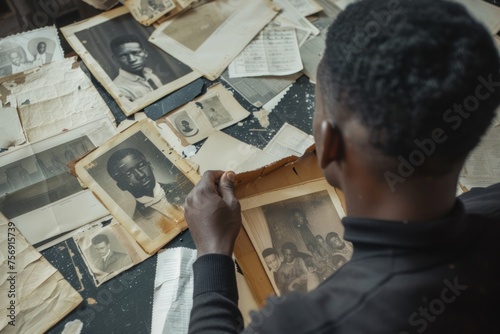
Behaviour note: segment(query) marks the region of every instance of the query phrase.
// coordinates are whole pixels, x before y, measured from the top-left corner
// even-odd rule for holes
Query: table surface
[[[71,285],[81,294],[83,301],[79,306],[52,328],[47,333],[61,333],[66,323],[78,319],[84,323],[81,333],[150,333],[152,313],[155,274],[156,270],[156,254],[97,287],[96,287],[73,240],[69,239],[41,252],[54,267],[58,269]],[[295,82],[281,101],[269,115],[270,124],[268,128],[262,128],[257,120],[253,116],[222,131],[246,143],[253,145],[262,149],[273,137],[285,122],[295,126],[307,133],[311,133],[312,119],[314,108],[314,87],[306,76],[302,76]],[[194,244],[189,231],[185,231],[168,243],[164,248],[182,247],[195,248]],[[99,83],[93,79],[94,83],[112,110],[118,121],[122,121],[126,118],[111,97],[107,94]],[[229,86],[223,83],[234,95],[241,105],[251,112],[260,110],[251,105]],[[205,85],[208,86],[214,83],[205,80]]]

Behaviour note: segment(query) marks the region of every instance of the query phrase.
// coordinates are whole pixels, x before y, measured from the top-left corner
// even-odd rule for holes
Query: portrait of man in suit
[[[94,258],[94,266],[99,270],[103,272],[110,273],[118,271],[123,268],[132,264],[131,259],[128,254],[122,253],[111,249],[109,237],[105,234],[98,234],[92,238],[92,244],[98,256],[97,258]]]
[[[52,61],[53,54],[48,52],[47,51],[47,43],[42,41],[37,44],[37,52],[34,56],[34,63],[37,65],[41,65],[49,63]]]
[[[130,193],[135,199],[135,207],[132,218],[151,239],[153,239],[171,226],[180,219],[179,214],[180,205],[184,202],[184,197],[179,190],[179,186],[176,182],[166,183],[159,183],[155,177],[152,164],[147,160],[143,153],[134,148],[124,148],[116,151],[109,157],[107,164],[107,172],[116,183],[117,187],[122,190]]]

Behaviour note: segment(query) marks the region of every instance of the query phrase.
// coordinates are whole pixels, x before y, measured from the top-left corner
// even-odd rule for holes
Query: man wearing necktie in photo
[[[120,65],[119,74],[113,81],[115,85],[119,88],[124,97],[132,101],[140,98],[164,85],[158,77],[154,74],[152,69],[146,67],[146,62],[148,55],[147,51],[139,38],[135,35],[127,34],[115,38],[111,41],[110,46],[113,55],[113,59]]]

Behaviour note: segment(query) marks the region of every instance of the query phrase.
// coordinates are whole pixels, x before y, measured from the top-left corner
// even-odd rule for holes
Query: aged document
[[[190,313],[192,307],[193,297],[193,274],[192,267],[197,255],[196,250],[178,247],[179,248],[167,249],[158,252],[154,288],[153,307],[151,329],[151,334],[183,334],[188,332]]]
[[[161,24],[148,40],[179,60],[201,73],[210,80],[215,80],[245,47],[276,15],[279,9],[268,0],[217,0],[189,10]]]
[[[17,111],[16,107],[0,107],[0,118],[3,122],[0,122],[0,149],[7,149],[10,147],[17,146],[24,143],[26,140]]]
[[[308,16],[316,13],[321,11],[322,7],[314,0],[288,0],[292,5],[300,14],[304,16]]]
[[[152,24],[161,17],[176,8],[176,6],[173,0],[151,0],[147,1],[141,0],[125,0],[124,4],[129,10],[133,17],[139,22],[144,25],[148,26]]]
[[[242,142],[220,131],[214,131],[208,138],[197,154],[193,156],[190,160],[199,165],[199,170],[201,175],[208,170],[231,170],[236,173],[240,173],[253,170],[264,166],[270,164],[278,159],[251,145]]]
[[[0,332],[4,334],[17,333],[41,333],[48,330],[82,302],[82,298],[53,266],[29,244],[13,223],[8,221],[4,216],[0,214],[0,273],[0,295]]]
[[[302,156],[307,148],[314,144],[314,140],[313,136],[308,134],[297,128],[287,123],[286,122],[264,149],[263,151],[279,159],[293,155],[298,157]]]
[[[231,78],[261,76],[271,75],[280,76],[292,74],[301,71],[303,67],[298,46],[296,32],[293,27],[273,27],[271,26],[263,30],[238,56],[229,66],[229,74]]]
[[[55,62],[14,75],[0,79],[0,88],[2,92],[2,107],[16,108],[19,114],[24,131],[29,142],[36,142],[86,124],[106,116],[110,121],[114,120],[110,110],[90,80],[80,68],[75,57],[59,61]]]
[[[272,76],[259,77],[237,78],[230,78],[228,70],[227,70],[221,75],[221,79],[229,84],[249,102],[256,107],[261,107],[268,102],[278,94],[284,90],[297,80],[302,74],[298,73],[286,76],[278,76],[280,77]]]
[[[289,0],[272,0],[275,4],[282,8],[282,10],[278,16],[278,20],[281,17],[289,21],[294,25],[307,31],[313,35],[317,35],[320,31],[311,23],[291,4]]]

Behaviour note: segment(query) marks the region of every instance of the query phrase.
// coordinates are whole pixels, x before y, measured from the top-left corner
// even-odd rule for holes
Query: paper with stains
[[[89,190],[84,190],[76,178],[69,173],[68,163],[82,156],[116,134],[113,124],[105,117],[85,125],[44,140],[9,150],[0,154],[0,211],[15,223],[28,241],[37,247],[46,240],[53,237],[67,232],[107,215],[108,212]]]
[[[197,154],[189,159],[199,165],[199,171],[201,175],[208,170],[231,170],[237,173],[240,173],[256,169],[272,163],[277,160],[274,156],[270,155],[251,145],[242,142],[220,131],[215,130],[208,138],[200,149]]]
[[[10,147],[17,146],[24,143],[26,140],[20,121],[16,108],[10,107],[0,108],[0,117],[2,121],[0,124],[0,149],[7,149]]]
[[[90,80],[80,68],[75,57],[34,68],[18,74],[0,79],[0,90],[2,94],[2,108],[16,108],[20,118],[27,140],[32,143],[67,131],[104,117],[113,120],[112,113]]]
[[[190,9],[184,13],[162,23],[150,37],[149,41],[179,60],[203,74],[207,79],[214,80],[220,76],[231,62],[245,47],[277,14],[278,9],[270,0],[218,0]]]
[[[75,164],[76,173],[81,181],[89,188],[148,254],[153,254],[187,227],[184,217],[183,205],[186,197],[200,177],[192,167],[165,141],[154,122],[150,120],[143,120],[132,126],[103,144]]]
[[[276,158],[276,160],[293,155],[298,157],[302,156],[309,147],[314,144],[314,140],[313,136],[306,133],[290,124],[285,123],[282,127],[264,149],[263,151]]]
[[[258,35],[235,59],[229,66],[229,74],[231,78],[263,76],[269,75],[278,76],[289,75],[301,71],[303,67],[300,55],[295,27],[276,27],[270,26],[261,31]]]
[[[131,267],[147,259],[150,255],[146,253],[119,223],[114,219],[108,224],[101,222],[96,222],[85,226],[72,233],[72,237],[93,279],[96,286],[98,286]]]
[[[68,314],[82,302],[82,298],[55,268],[38,252],[31,246],[13,224],[0,214],[0,292],[2,296],[0,300],[0,330],[3,334],[18,333],[41,333],[47,331],[60,320]]]

